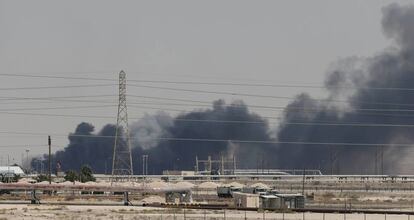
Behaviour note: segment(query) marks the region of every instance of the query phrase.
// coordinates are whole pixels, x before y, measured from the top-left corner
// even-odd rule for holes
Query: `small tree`
[[[79,176],[80,180],[80,182],[96,181],[96,179],[93,175],[92,169],[88,166],[87,165],[83,165],[81,168]]]
[[[49,176],[44,174],[40,174],[34,179],[38,182],[49,181]]]
[[[66,172],[64,177],[65,181],[69,181],[73,182],[78,179],[78,175],[75,171],[71,170],[70,170]]]
[[[6,174],[4,175],[0,174],[0,182],[7,183],[18,182],[21,177],[20,175],[12,174]]]

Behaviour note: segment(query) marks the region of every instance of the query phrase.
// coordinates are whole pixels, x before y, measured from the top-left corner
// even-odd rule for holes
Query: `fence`
[[[224,210],[203,210],[181,209],[170,209],[166,210],[160,210],[155,213],[144,213],[137,215],[138,219],[165,220],[237,220],[276,220],[409,220],[414,219],[414,216],[406,215],[373,214],[355,213],[356,214],[322,213],[287,213],[265,212],[252,212],[246,211]]]

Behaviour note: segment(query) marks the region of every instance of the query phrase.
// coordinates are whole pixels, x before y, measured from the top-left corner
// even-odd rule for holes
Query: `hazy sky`
[[[16,162],[20,162],[22,152],[30,146],[30,154],[47,153],[46,134],[53,134],[54,149],[64,146],[67,142],[65,135],[74,130],[77,124],[83,121],[92,122],[99,131],[102,125],[116,122],[117,74],[121,69],[126,70],[129,80],[147,79],[183,81],[280,83],[285,84],[322,84],[329,65],[339,59],[351,56],[371,56],[393,44],[383,36],[381,28],[381,8],[392,2],[407,3],[411,1],[350,0],[346,1],[321,0],[305,1],[280,0],[262,1],[255,0],[179,1],[102,1],[55,1],[20,1],[0,1],[0,75],[0,100],[1,106],[0,114],[0,153],[3,165],[9,153]],[[263,104],[275,106],[285,106],[288,100],[267,99],[213,94],[203,94],[134,87],[128,87],[128,93],[135,95],[148,95],[167,98],[182,98],[209,101],[224,97],[228,101],[241,98],[248,104]],[[301,91],[323,96],[323,91],[302,89],[237,87],[151,84],[157,86],[270,95],[293,96]],[[132,104],[129,108],[130,121],[159,110],[147,108],[165,108],[181,110],[192,110],[198,106],[176,106],[168,105],[140,107]],[[91,96],[112,95],[103,97],[83,97],[84,102],[50,102],[35,100],[10,100],[11,97],[26,97],[37,98],[71,96]],[[21,74],[43,76],[63,76],[113,79],[113,82],[88,80],[77,80],[8,76],[3,74]],[[28,87],[88,85],[114,84],[89,88],[28,89]],[[129,103],[161,101],[140,98],[128,98]],[[279,116],[279,112],[253,110],[265,116]],[[15,135],[1,132],[17,132],[40,133],[45,135]],[[71,117],[66,115],[103,116],[108,118]],[[91,102],[87,100],[103,101],[107,104]],[[45,110],[32,108],[62,108]]]

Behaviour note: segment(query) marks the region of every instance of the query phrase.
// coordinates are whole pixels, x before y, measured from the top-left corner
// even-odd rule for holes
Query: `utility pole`
[[[378,175],[384,175],[384,146],[378,146],[380,147],[376,147],[375,156],[375,174]]]
[[[49,184],[51,184],[51,136],[48,136],[48,141],[49,151],[48,162],[49,174],[48,172],[49,180]]]
[[[337,166],[338,154],[338,152],[336,148],[334,150],[334,147],[331,147],[330,154],[330,169],[331,167],[330,173],[332,176],[335,172],[335,166]]]
[[[144,176],[148,175],[148,155],[142,155],[142,172]]]
[[[198,176],[199,170],[199,166],[198,157],[197,154],[195,159],[196,159],[195,171]]]
[[[306,170],[304,167],[303,172],[302,187],[302,195],[305,196],[305,176]]]
[[[26,148],[26,153],[27,167],[27,172],[31,173],[30,172],[30,168],[31,166],[29,160],[29,151],[31,150],[27,149]]]
[[[225,156],[221,155],[220,166],[220,175],[224,175],[224,157]]]
[[[7,166],[8,170],[7,177],[7,182],[10,183],[10,161],[9,156],[8,154]]]
[[[145,172],[146,170],[146,175],[148,175],[148,155],[146,155],[146,169]]]
[[[381,146],[381,153],[380,151],[381,159],[381,175],[384,175],[384,146]]]
[[[212,165],[211,156],[208,156],[208,170],[210,173],[211,174],[212,169]]]
[[[127,106],[126,97],[126,74],[123,70],[119,74],[119,93],[117,122],[115,139],[114,142],[113,158],[112,169],[112,176],[111,180],[114,180],[116,176],[116,178],[123,178],[133,175],[132,156],[131,151],[131,147],[129,131],[128,122]]]
[[[378,175],[378,149],[376,146],[375,151],[375,168],[374,166],[375,171],[374,174],[377,175]]]
[[[264,155],[262,155],[261,160],[261,173],[263,176],[264,172]]]
[[[236,167],[236,159],[234,155],[233,156],[233,170],[232,174],[235,175]]]

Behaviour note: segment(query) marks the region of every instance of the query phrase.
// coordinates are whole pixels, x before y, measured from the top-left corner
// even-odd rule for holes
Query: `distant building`
[[[21,175],[19,176],[25,175],[25,174],[21,167],[17,166],[0,166],[0,175],[6,176],[7,175]]]
[[[281,209],[285,208],[282,204],[281,198],[274,195],[260,195],[259,200],[259,207],[262,209]]]
[[[269,210],[279,210],[288,209],[305,208],[305,200],[303,195],[297,194],[275,194],[277,195],[270,194],[255,194],[249,193],[235,192],[232,194],[235,207],[244,208],[257,208]]]
[[[276,194],[264,196],[261,196],[260,201],[261,199],[261,203],[263,206],[263,208],[270,208],[276,205],[276,208],[286,209],[303,208],[305,207],[305,198],[303,195],[299,194],[280,194],[276,193]],[[274,202],[274,198],[270,197],[270,196],[274,196],[279,200]]]
[[[257,194],[253,194],[237,192],[235,192],[234,191],[233,196],[234,205],[239,208],[259,208],[259,195]]]
[[[163,175],[169,175],[184,176],[191,176],[195,175],[195,172],[193,171],[176,170],[164,170],[163,173]]]

